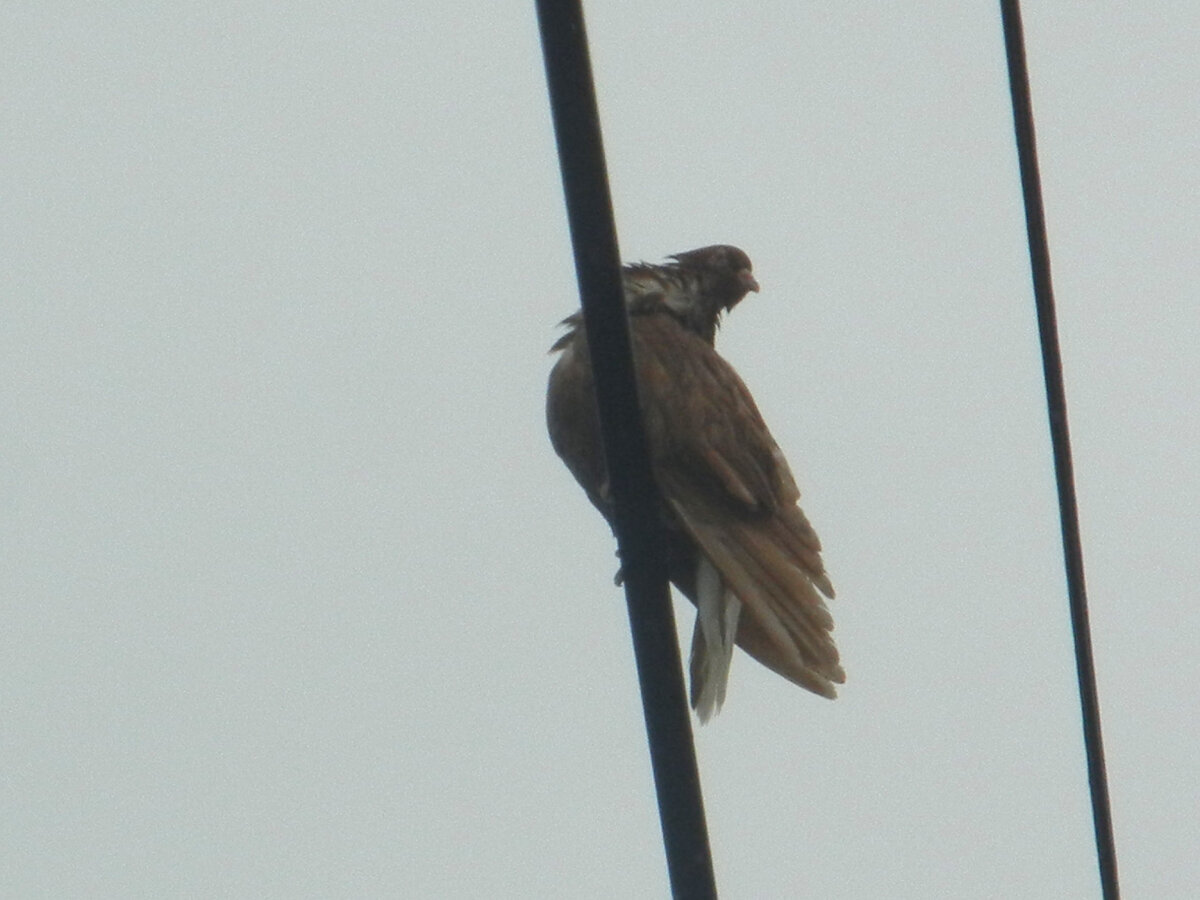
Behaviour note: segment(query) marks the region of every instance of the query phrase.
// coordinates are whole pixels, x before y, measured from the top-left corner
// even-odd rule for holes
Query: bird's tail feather
[[[819,545],[798,508],[765,520],[724,521],[691,515],[679,504],[672,504],[680,520],[718,572],[725,585],[746,607],[737,632],[737,644],[771,669],[810,691],[829,698],[837,696],[835,686],[846,679],[831,634],[833,620],[818,590],[830,596],[834,593],[820,562]]]
[[[696,581],[697,620],[694,627],[690,662],[691,704],[703,725],[723,706],[742,604],[731,591],[727,590],[720,574],[708,559],[700,556]]]

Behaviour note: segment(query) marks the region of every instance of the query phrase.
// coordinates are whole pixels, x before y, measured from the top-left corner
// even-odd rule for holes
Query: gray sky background
[[[578,305],[532,3],[244,3],[7,4],[0,13],[3,214],[0,218],[0,541],[0,895],[16,897],[663,897],[666,881],[625,613],[609,533],[548,447],[541,409],[555,323]],[[792,462],[839,594],[833,609],[849,681],[835,704],[810,696],[738,656],[724,713],[696,734],[719,882],[725,898],[1090,898],[1097,889],[1043,395],[996,3],[590,3],[587,7],[623,256],[650,259],[715,241],[745,247],[763,286],[718,335]],[[1028,2],[1025,12],[1071,415],[1118,846],[1127,898],[1189,898],[1200,890],[1198,662],[1200,282],[1200,5]]]

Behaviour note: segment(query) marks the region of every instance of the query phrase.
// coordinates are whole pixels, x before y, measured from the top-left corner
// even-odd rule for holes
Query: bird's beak
[[[741,269],[738,274],[739,281],[744,289],[749,292],[759,292],[760,288],[758,283],[749,269]]]

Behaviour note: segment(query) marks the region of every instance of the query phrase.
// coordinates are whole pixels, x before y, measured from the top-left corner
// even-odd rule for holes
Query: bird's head
[[[681,272],[695,279],[699,289],[699,294],[713,305],[712,314],[731,309],[745,297],[747,293],[759,291],[759,286],[752,273],[752,264],[747,254],[739,248],[729,245],[712,245],[672,255]]]

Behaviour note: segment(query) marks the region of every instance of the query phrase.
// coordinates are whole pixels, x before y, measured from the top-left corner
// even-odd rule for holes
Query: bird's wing
[[[546,403],[547,426],[552,445],[595,506],[609,519],[612,506],[608,497],[607,475],[596,407],[593,380],[587,344],[582,328],[582,318],[578,313],[563,322],[571,329],[555,343],[550,352],[561,353],[549,376]]]
[[[793,477],[746,387],[733,369],[708,344],[664,315],[635,316],[633,331],[640,397],[658,482],[668,506],[746,609],[737,632],[737,643],[769,667],[807,689],[831,698],[845,677],[831,633],[833,622],[821,594],[831,598],[834,594],[821,560],[819,539],[797,504],[799,495]]]

